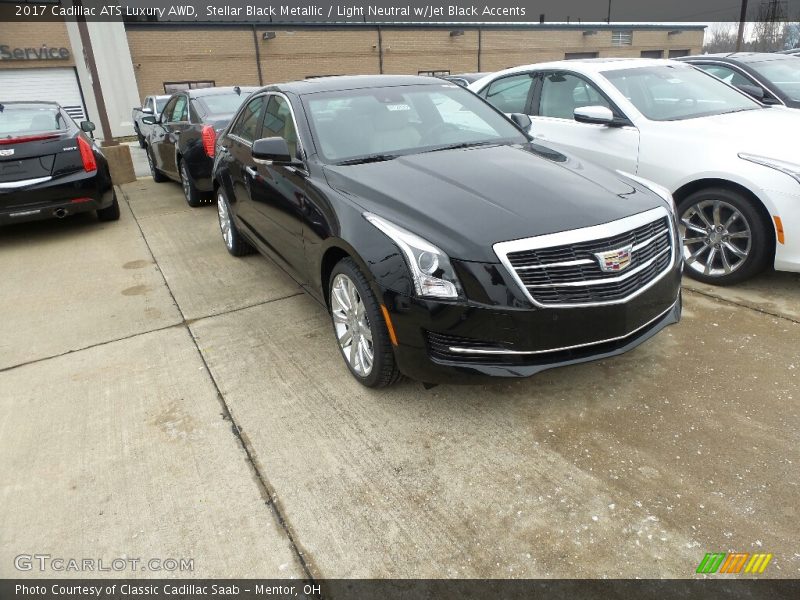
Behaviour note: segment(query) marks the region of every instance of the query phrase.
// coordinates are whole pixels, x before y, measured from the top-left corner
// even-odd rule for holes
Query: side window
[[[177,101],[177,97],[176,97],[169,100],[165,106],[161,114],[162,116],[163,122],[168,122],[171,118],[172,112],[174,111],[175,105]]]
[[[705,71],[734,86],[741,85],[754,85],[754,82],[748,79],[738,72],[726,67],[718,65],[696,65],[700,68]]]
[[[176,102],[172,111],[170,121],[173,122],[188,121],[188,107],[187,96],[181,95],[177,97]]]
[[[609,104],[595,86],[583,79],[573,75],[564,73],[553,73],[543,79],[539,116],[573,120],[575,108],[590,106],[602,106],[613,110]]]
[[[484,96],[487,100],[500,110],[506,113],[526,113],[527,102],[531,88],[535,80],[529,73],[511,76],[496,80],[489,85]]]
[[[238,120],[231,129],[231,133],[251,143],[259,136],[259,120],[264,103],[265,98],[262,96],[249,101],[240,114]]]
[[[270,97],[264,117],[262,133],[262,137],[280,137],[286,140],[289,147],[290,155],[293,157],[297,156],[298,140],[297,134],[292,117],[291,109],[286,99],[281,96],[273,95]]]

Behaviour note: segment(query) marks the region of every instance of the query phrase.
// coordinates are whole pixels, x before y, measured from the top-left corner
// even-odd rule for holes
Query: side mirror
[[[616,120],[612,112],[609,108],[602,106],[588,106],[575,109],[573,114],[575,121],[582,123],[593,124],[606,125],[610,126],[615,124]]]
[[[95,124],[92,122],[87,120],[81,122],[80,125],[81,130],[87,133],[89,133],[93,132],[96,128]]]
[[[527,132],[531,128],[532,122],[529,116],[525,114],[519,113],[512,113],[509,118],[520,128]]]
[[[764,90],[760,86],[744,84],[740,84],[735,86],[741,91],[759,101],[763,102],[765,95]]]
[[[155,124],[157,122],[157,118],[155,116],[149,115],[147,116],[142,117],[142,123],[146,124],[151,125]]]
[[[282,163],[287,164],[293,162],[288,145],[285,139],[278,137],[271,137],[257,140],[252,144],[251,155],[255,160],[268,161],[272,163]]]
[[[154,114],[154,112],[152,108],[150,107],[143,107],[140,111],[144,114]]]

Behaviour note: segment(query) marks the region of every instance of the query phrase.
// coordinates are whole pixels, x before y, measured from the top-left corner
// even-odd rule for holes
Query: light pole
[[[747,13],[748,0],[742,0],[739,26],[736,45],[736,50],[737,52],[741,51],[741,48],[743,40],[745,24]]]

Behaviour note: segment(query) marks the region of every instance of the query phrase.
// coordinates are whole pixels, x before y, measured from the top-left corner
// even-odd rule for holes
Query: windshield
[[[777,88],[791,100],[796,101],[800,101],[800,61],[793,57],[788,57],[783,59],[755,62],[749,62],[748,66],[758,73],[766,80]]]
[[[249,92],[242,90],[241,94],[236,94],[234,91],[229,94],[216,94],[201,96],[193,101],[201,106],[201,112],[205,115],[225,115],[235,113],[245,99],[249,96]]]
[[[164,107],[169,99],[169,97],[165,97],[161,99],[156,99],[156,109],[158,113],[162,112]]]
[[[453,146],[499,143],[525,143],[528,139],[503,116],[491,108],[471,92],[450,82],[439,85],[417,85],[350,90],[329,93],[309,94],[303,98],[319,153],[328,161],[341,162],[369,156],[390,156],[415,153]]]
[[[760,108],[761,105],[711,75],[688,65],[666,65],[607,71],[602,74],[647,118],[656,121],[680,120]]]
[[[61,131],[65,130],[67,126],[61,113],[57,107],[51,105],[9,104],[0,104],[0,138],[16,137],[22,135]]]

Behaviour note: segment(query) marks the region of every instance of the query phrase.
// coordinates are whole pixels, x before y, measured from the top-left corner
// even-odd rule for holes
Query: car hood
[[[492,247],[495,243],[602,224],[664,205],[664,201],[655,194],[607,170],[535,144],[514,146],[503,145],[431,152],[405,156],[383,162],[344,166],[326,166],[325,171],[329,184],[367,211],[380,215],[436,244],[451,257],[467,261],[498,262]]]
[[[662,123],[670,128],[673,135],[688,140],[702,140],[704,151],[718,149],[724,152],[737,154],[741,152],[756,154],[800,164],[797,148],[797,141],[800,137],[800,111],[779,107],[758,109]]]

